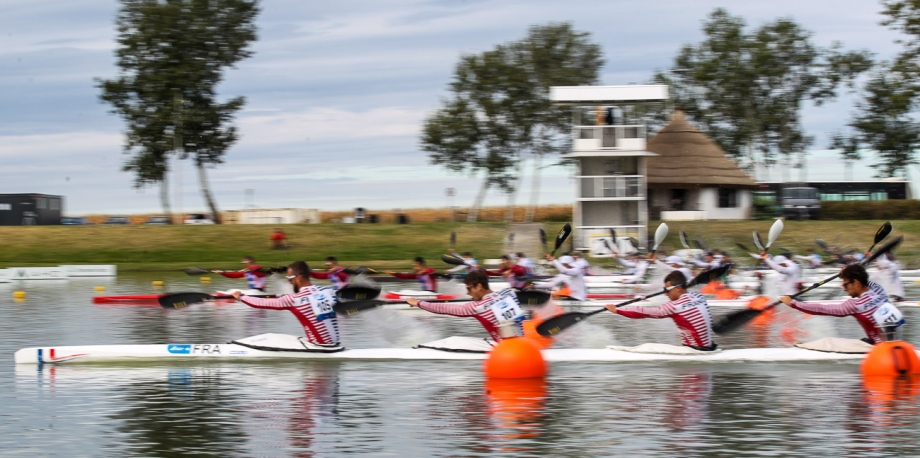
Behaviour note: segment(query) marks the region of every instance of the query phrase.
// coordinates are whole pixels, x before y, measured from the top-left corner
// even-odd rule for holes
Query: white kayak
[[[487,358],[491,345],[483,339],[464,337],[452,337],[421,345],[417,348],[389,348],[343,349],[339,351],[315,351],[300,344],[301,339],[295,336],[280,334],[264,334],[226,343],[212,343],[208,344],[178,343],[143,345],[104,345],[41,347],[23,348],[14,353],[15,364],[71,363],[203,360],[238,361],[273,359],[390,361],[395,360],[481,360]],[[636,347],[550,349],[541,351],[547,362],[632,362],[655,361],[734,362],[780,362],[861,360],[865,353],[842,353],[812,350],[801,348],[751,348],[703,352],[662,344],[646,344]],[[642,351],[649,346],[678,349],[663,353]]]

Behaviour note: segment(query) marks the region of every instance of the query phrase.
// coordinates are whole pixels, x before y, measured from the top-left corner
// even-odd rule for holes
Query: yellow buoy
[[[152,286],[156,287],[160,287],[164,285],[164,282],[159,280],[154,280],[156,281],[152,281]]]
[[[210,282],[211,280],[211,278],[209,277],[200,277],[200,282],[205,283]]]
[[[106,290],[107,289],[103,286],[95,286],[94,289],[94,291],[98,292],[102,292]]]
[[[25,299],[26,297],[26,293],[23,291],[15,291],[12,293],[12,297],[15,299]]]

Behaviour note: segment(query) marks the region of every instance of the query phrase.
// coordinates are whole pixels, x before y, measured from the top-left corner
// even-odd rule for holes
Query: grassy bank
[[[480,259],[497,257],[501,254],[508,225],[500,223],[422,223],[405,225],[387,224],[328,224],[283,226],[294,248],[282,251],[270,249],[271,226],[254,225],[176,226],[69,226],[0,227],[0,240],[4,241],[0,256],[0,267],[27,266],[48,266],[62,264],[117,264],[121,270],[169,270],[189,266],[212,268],[235,268],[243,255],[251,255],[264,265],[283,264],[300,258],[317,265],[325,256],[336,256],[345,264],[362,264],[374,267],[407,269],[413,256],[430,258],[435,268],[445,267],[437,258],[448,248],[450,232],[457,232],[457,250],[472,250]],[[829,242],[864,250],[872,243],[875,232],[883,221],[787,221],[785,230],[774,246],[803,252],[808,248],[817,248],[814,239],[819,236]],[[662,246],[664,251],[680,248],[677,232],[684,230],[692,239],[698,235],[712,248],[729,249],[737,256],[743,254],[734,246],[737,241],[752,248],[751,232],[756,229],[765,238],[772,221],[670,222],[670,235]],[[920,220],[892,221],[895,234],[905,235],[905,242],[897,251],[903,265],[920,268]],[[552,236],[558,229],[560,223],[545,223],[546,232]],[[651,223],[649,232],[653,234],[658,223]]]

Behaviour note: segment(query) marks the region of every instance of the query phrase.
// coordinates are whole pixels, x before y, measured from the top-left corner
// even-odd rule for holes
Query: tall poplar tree
[[[167,186],[170,156],[178,160],[191,159],[198,172],[201,193],[216,222],[220,223],[220,213],[207,181],[206,168],[222,163],[225,152],[239,138],[232,123],[234,114],[244,105],[244,97],[235,97],[223,103],[217,100],[217,89],[225,69],[250,56],[249,44],[256,39],[255,17],[258,13],[258,0],[120,0],[121,7],[116,20],[118,34],[116,54],[120,74],[114,79],[97,81],[101,100],[112,105],[112,112],[121,116],[127,124],[124,151],[129,157],[123,166],[124,171],[135,172],[135,187],[159,183],[164,211],[170,213]]]

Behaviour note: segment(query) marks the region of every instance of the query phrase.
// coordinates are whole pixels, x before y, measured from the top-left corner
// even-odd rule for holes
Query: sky
[[[840,40],[846,48],[866,49],[885,59],[898,52],[897,34],[880,25],[880,3],[871,0],[773,1],[648,0],[644,2],[525,0],[444,0],[334,1],[271,0],[262,2],[253,56],[229,70],[219,92],[222,98],[245,96],[248,103],[235,119],[241,139],[227,152],[225,163],[207,172],[220,210],[246,208],[314,208],[331,211],[362,207],[377,210],[471,205],[482,178],[450,172],[431,164],[419,145],[420,124],[449,96],[448,85],[461,55],[486,51],[497,45],[525,37],[529,26],[566,21],[601,45],[607,63],[600,71],[601,85],[648,83],[655,71],[668,69],[681,46],[702,41],[701,24],[716,6],[743,17],[751,27],[788,16],[813,33],[813,42],[823,47]],[[64,195],[66,215],[158,213],[160,208],[158,187],[134,189],[132,174],[121,171],[124,122],[99,101],[94,78],[115,78],[115,19],[119,4],[113,0],[4,0],[0,10],[0,193],[38,193]],[[806,174],[809,180],[844,180],[836,153],[825,151],[828,133],[843,129],[853,110],[854,94],[843,94],[837,101],[818,107],[807,105],[802,113],[807,133],[816,137]],[[186,213],[206,210],[192,164],[175,164],[169,179],[173,211]],[[546,167],[538,195],[540,204],[570,204],[575,194],[571,168]],[[871,179],[871,157],[855,167],[855,179]],[[508,196],[490,191],[485,205],[506,205]],[[515,201],[525,204],[530,198],[529,173]],[[457,189],[453,201],[446,197],[446,188]],[[775,181],[781,172],[774,170],[767,177]]]

